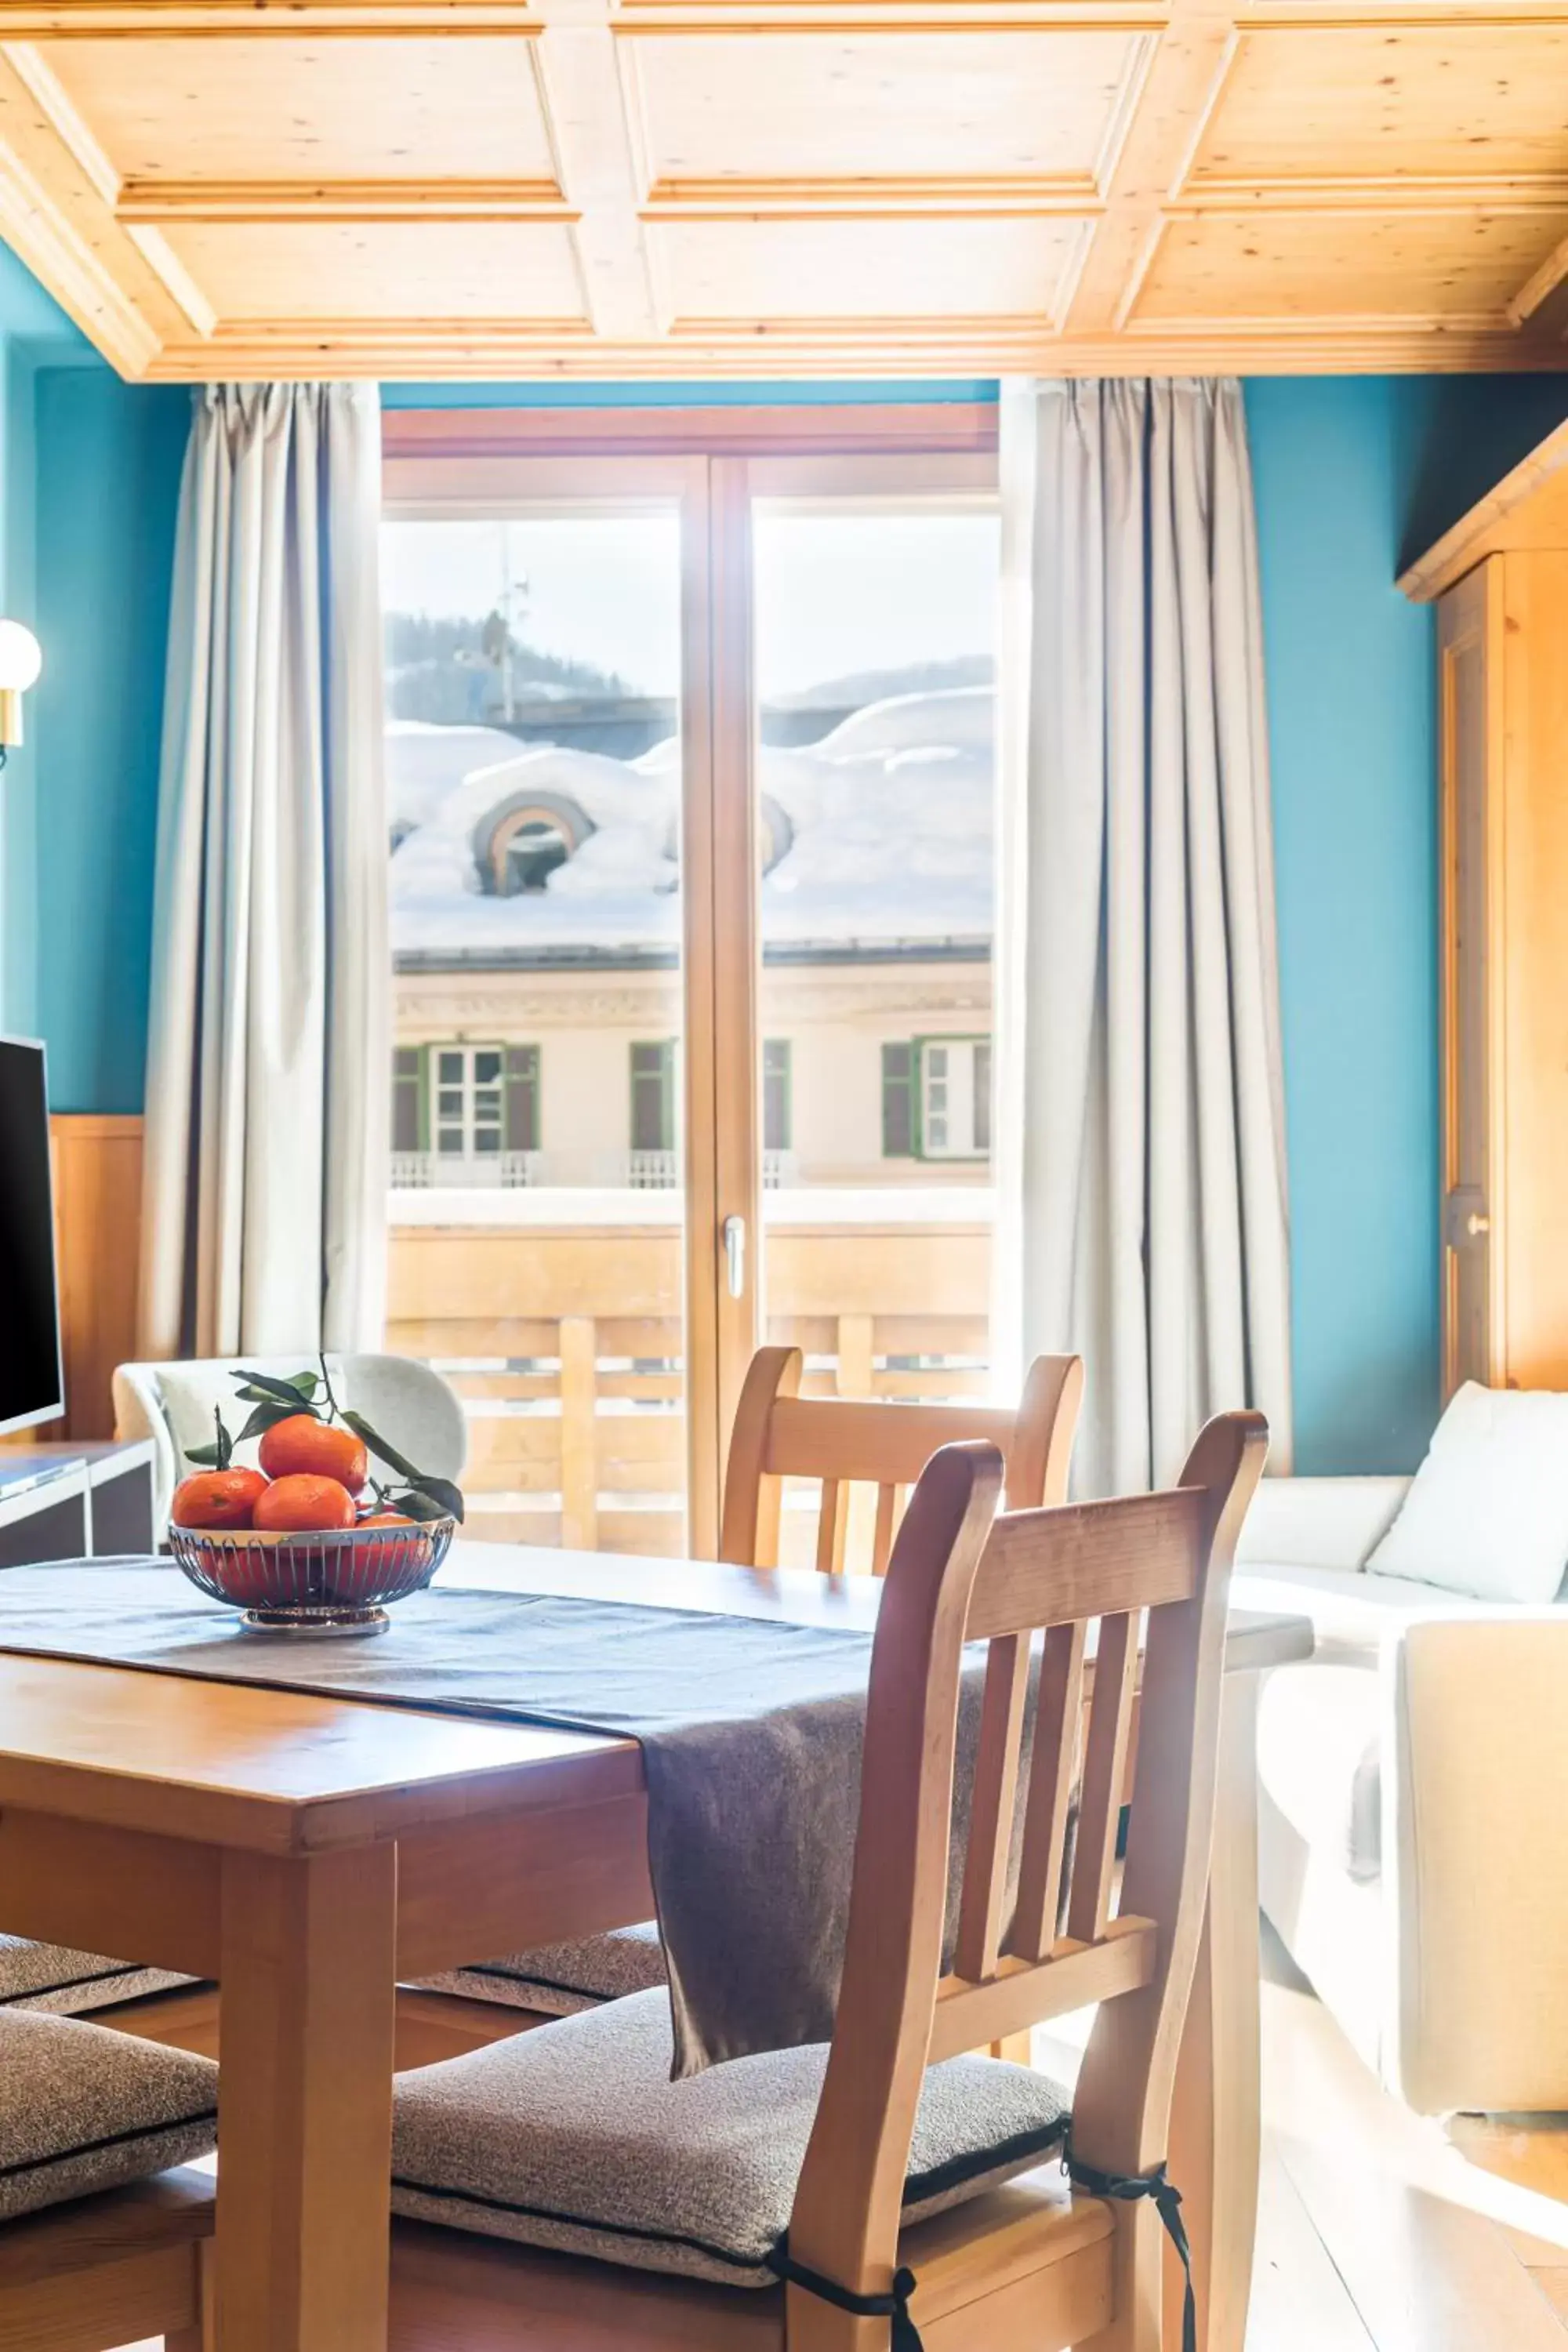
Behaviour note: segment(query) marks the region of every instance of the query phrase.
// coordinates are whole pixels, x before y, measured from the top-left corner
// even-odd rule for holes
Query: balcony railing
[[[444,1202],[440,1223],[393,1217],[388,1346],[435,1363],[462,1396],[468,1419],[468,1537],[645,1553],[682,1551],[687,1440],[683,1397],[683,1244],[677,1202],[653,1223],[637,1212],[526,1225],[465,1223]],[[991,1233],[984,1206],[937,1216],[914,1200],[837,1207],[827,1194],[793,1193],[775,1202],[763,1232],[768,1339],[804,1349],[807,1392],[934,1402],[984,1394]],[[811,1522],[785,1489],[784,1558],[811,1565]],[[869,1546],[851,1507],[851,1554]]]
[[[402,1150],[391,1154],[391,1183],[393,1190],[428,1190],[441,1187],[526,1189],[541,1182],[540,1169],[543,1155],[538,1152],[510,1150],[467,1155],[424,1150]]]
[[[461,1154],[427,1150],[399,1150],[391,1155],[390,1182],[393,1191],[469,1190],[620,1189],[640,1192],[677,1190],[681,1181],[679,1156],[673,1150],[634,1150],[622,1152],[519,1150]],[[797,1162],[794,1152],[773,1150],[763,1154],[763,1184],[775,1191],[795,1181]]]

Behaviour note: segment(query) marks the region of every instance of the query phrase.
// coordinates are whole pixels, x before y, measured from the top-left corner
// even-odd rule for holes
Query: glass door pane
[[[457,511],[392,507],[384,533],[395,1034],[390,1346],[435,1363],[463,1396],[469,1425],[468,1535],[512,1541],[676,1554],[685,1549],[688,1459],[683,1118],[683,535],[699,527],[676,497],[469,499]]]
[[[927,1401],[975,1398],[987,1392],[991,1231],[992,946],[994,895],[994,657],[1000,525],[991,498],[840,495],[757,499],[752,512],[756,822],[760,861],[759,1116],[763,1154],[763,1324],[767,1337],[805,1349],[808,1391]],[[784,1557],[809,1565],[813,1518],[785,1491]],[[847,1562],[855,1566],[870,1530],[850,1523]]]

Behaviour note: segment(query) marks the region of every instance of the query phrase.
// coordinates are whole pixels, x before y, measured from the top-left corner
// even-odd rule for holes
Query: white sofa
[[[1406,1478],[1266,1479],[1254,1504],[1238,1552],[1236,1604],[1310,1614],[1319,1641],[1312,1661],[1276,1671],[1263,1689],[1259,1728],[1261,1906],[1294,1958],[1367,2061],[1416,2111],[1568,2109],[1568,1608],[1464,1599],[1431,1586],[1365,1572],[1365,1561],[1404,1502]]]

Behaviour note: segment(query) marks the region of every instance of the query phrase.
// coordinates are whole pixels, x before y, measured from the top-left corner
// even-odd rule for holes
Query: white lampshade
[[[37,680],[42,668],[42,654],[37,639],[28,628],[16,621],[0,619],[0,691],[22,691],[31,688]]]

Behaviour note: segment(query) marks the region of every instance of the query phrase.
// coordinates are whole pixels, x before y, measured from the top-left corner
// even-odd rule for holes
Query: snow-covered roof
[[[530,961],[556,955],[612,960],[675,949],[680,930],[678,861],[679,748],[672,739],[630,761],[556,746],[526,747],[496,729],[421,727],[401,721],[388,733],[394,825],[412,825],[395,851],[391,867],[394,946],[400,958],[437,964],[449,958]],[[864,707],[810,748],[762,748],[760,782],[773,855],[762,888],[763,945],[785,954],[982,947],[991,937],[994,825],[993,691],[977,687],[902,696]],[[478,849],[490,823],[525,803],[580,811],[585,836],[541,888],[503,896],[485,890]]]

